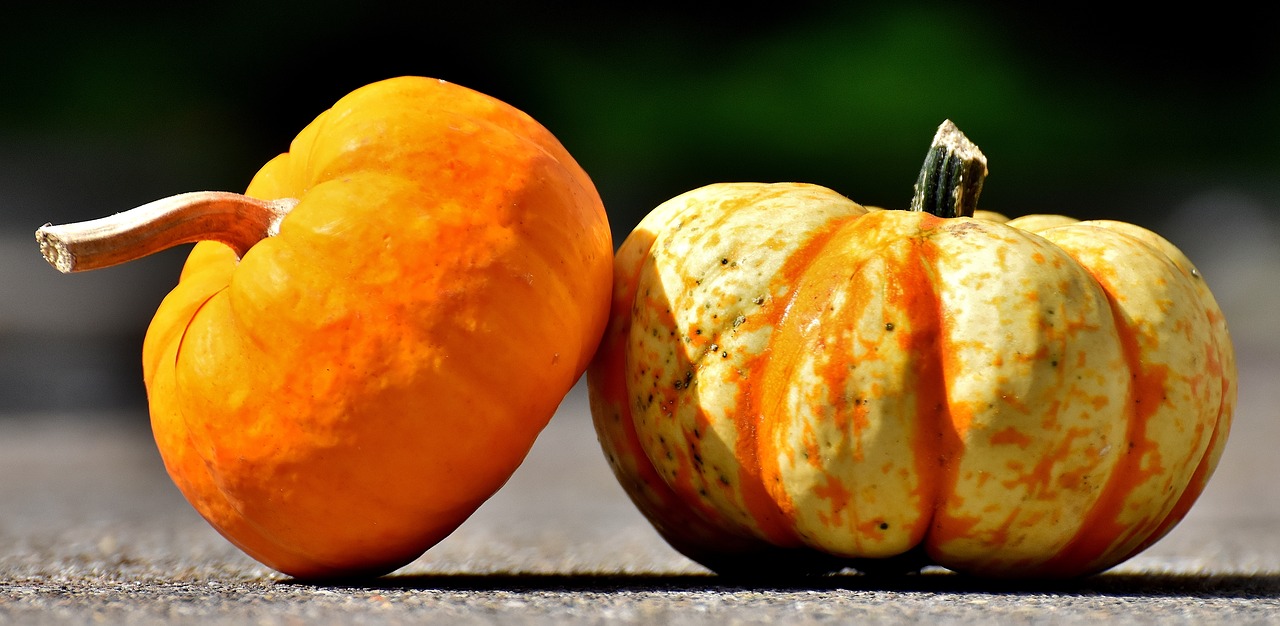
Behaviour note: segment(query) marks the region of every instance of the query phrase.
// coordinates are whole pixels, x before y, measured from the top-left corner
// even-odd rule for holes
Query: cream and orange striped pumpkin
[[[912,569],[929,564],[984,576],[1077,576],[1105,570],[1148,547],[1182,518],[1205,486],[1225,445],[1235,400],[1236,368],[1225,320],[1200,274],[1180,251],[1159,235],[1129,223],[1039,215],[1010,220],[987,211],[947,219],[921,211],[868,209],[827,188],[805,184],[718,183],[691,191],[658,206],[635,229],[616,254],[611,322],[589,374],[592,409],[601,445],[623,487],[664,538],[682,553],[724,574],[769,575],[789,571]]]

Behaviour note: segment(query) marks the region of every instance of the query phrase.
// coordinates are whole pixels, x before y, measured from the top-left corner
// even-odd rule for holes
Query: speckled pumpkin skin
[[[741,184],[708,185],[661,204],[638,225],[616,254],[612,318],[588,375],[594,421],[606,456],[628,494],[666,539],[681,552],[721,573],[754,575],[831,570],[850,565],[866,570],[937,564],[956,571],[987,576],[1076,576],[1102,571],[1148,547],[1181,519],[1206,485],[1226,441],[1236,395],[1236,369],[1226,322],[1203,280],[1184,255],[1158,235],[1131,224],[1040,215],[1010,220],[981,210],[976,218],[941,219],[925,213],[868,209],[814,184]]]

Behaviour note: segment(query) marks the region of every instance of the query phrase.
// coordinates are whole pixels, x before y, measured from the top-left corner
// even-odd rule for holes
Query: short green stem
[[[939,127],[921,170],[915,186],[915,194],[911,202],[910,210],[927,212],[939,217],[948,218],[974,215],[987,171],[986,157],[950,120],[946,120]]]

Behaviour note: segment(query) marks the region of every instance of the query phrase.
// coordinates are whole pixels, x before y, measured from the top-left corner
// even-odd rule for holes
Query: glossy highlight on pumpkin
[[[175,289],[162,302],[144,340],[144,371],[155,437],[169,474],[199,513],[245,553],[281,572],[304,578],[375,575],[401,567],[450,533],[509,478],[592,356],[607,317],[612,245],[603,206],[589,178],[552,134],[521,111],[490,97],[444,81],[402,76],[350,92],[301,131],[287,152],[269,161],[252,180],[246,195],[263,200],[297,199],[274,235],[250,246],[241,258],[227,245],[207,241],[194,246]]]
[[[1235,362],[1226,322],[1198,270],[1167,240],[1132,224],[1038,215],[1011,220],[983,210],[974,217],[939,218],[924,212],[869,209],[816,184],[719,183],[690,191],[656,207],[623,243],[615,259],[612,319],[588,375],[594,421],[607,459],[633,501],[675,549],[721,573],[747,575],[830,571],[850,566],[868,571],[917,569],[929,563],[976,575],[1065,577],[1090,574],[1116,565],[1158,540],[1182,518],[1205,486],[1225,445],[1236,396]]]

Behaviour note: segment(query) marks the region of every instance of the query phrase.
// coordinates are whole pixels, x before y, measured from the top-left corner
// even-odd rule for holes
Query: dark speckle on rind
[[[959,237],[967,236],[972,231],[982,232],[986,230],[975,221],[969,220],[960,220],[950,224],[946,228],[947,232]]]

